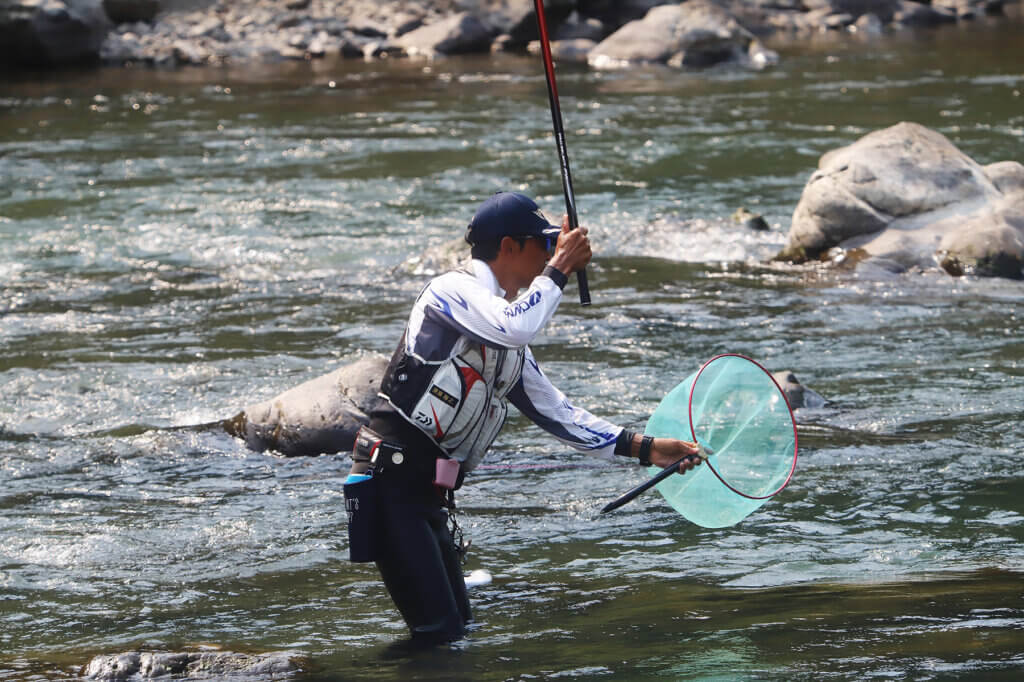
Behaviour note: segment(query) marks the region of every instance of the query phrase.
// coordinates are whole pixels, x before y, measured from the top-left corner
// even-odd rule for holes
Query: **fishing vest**
[[[521,377],[526,348],[500,349],[486,346],[463,337],[458,340],[449,358],[439,362],[425,362],[405,352],[404,335],[382,381],[380,396],[389,402],[402,417],[425,433],[450,457],[460,462],[465,473],[476,467],[504,424],[508,410],[506,396]]]

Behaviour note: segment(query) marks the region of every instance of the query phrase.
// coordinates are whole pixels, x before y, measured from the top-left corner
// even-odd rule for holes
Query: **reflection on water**
[[[775,370],[789,369],[830,401],[824,408],[799,411],[801,456],[792,486],[738,526],[714,531],[688,525],[651,491],[614,514],[598,515],[599,508],[642,480],[642,471],[564,451],[516,417],[459,497],[474,545],[466,570],[485,566],[495,581],[473,591],[477,622],[468,643],[417,657],[388,648],[405,630],[370,567],[348,563],[340,483],[347,469],[344,456],[289,460],[252,453],[210,424],[366,352],[391,352],[422,278],[396,266],[459,235],[478,200],[500,187],[536,194],[552,216],[562,201],[541,69],[532,60],[515,58],[409,63],[283,65],[258,71],[103,71],[0,84],[0,289],[0,623],[0,679],[69,676],[93,655],[139,648],[177,651],[211,644],[237,651],[295,651],[306,659],[309,677],[356,679],[698,678],[1009,677],[1021,668],[1022,489],[1019,408],[1023,401],[1022,284],[1005,280],[954,280],[941,273],[832,272],[764,265],[783,242],[791,211],[820,154],[881,126],[910,119],[941,131],[980,163],[1024,158],[1024,62],[1018,24],[883,39],[873,46],[833,41],[786,52],[779,68],[766,72],[679,73],[663,69],[601,74],[565,65],[559,80],[582,221],[592,227],[598,256],[590,274],[595,306],[579,308],[573,291],[534,349],[549,375],[580,403],[620,423],[640,428],[664,394],[714,354],[743,352]],[[764,215],[773,230],[749,233],[729,218],[740,205]]]

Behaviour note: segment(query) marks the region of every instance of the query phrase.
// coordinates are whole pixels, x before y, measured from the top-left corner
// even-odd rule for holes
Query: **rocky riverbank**
[[[7,66],[55,67],[97,63],[162,67],[333,58],[396,58],[526,50],[537,35],[532,0],[13,0],[0,6],[0,58]],[[556,56],[588,62],[597,69],[655,62],[684,67],[699,67],[730,60],[755,69],[772,65],[777,57],[761,43],[766,37],[802,40],[822,32],[845,31],[871,34],[946,23],[967,22],[1008,15],[1020,17],[1019,0],[691,0],[682,3],[660,0],[548,0],[545,5]]]

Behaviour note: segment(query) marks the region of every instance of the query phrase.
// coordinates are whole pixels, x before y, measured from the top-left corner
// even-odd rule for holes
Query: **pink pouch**
[[[455,487],[459,472],[460,464],[457,460],[438,458],[436,461],[435,477],[434,484],[442,488],[451,489]]]

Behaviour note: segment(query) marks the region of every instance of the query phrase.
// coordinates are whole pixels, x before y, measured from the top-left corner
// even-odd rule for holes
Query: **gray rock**
[[[396,57],[404,55],[405,51],[403,47],[397,43],[387,40],[373,40],[362,45],[362,55],[365,59]]]
[[[974,215],[962,222],[958,219],[949,228],[938,247],[937,256],[940,266],[953,276],[970,275],[993,276],[1014,279],[1024,279],[1024,196],[1019,195],[1015,198],[1004,198],[989,210]]]
[[[95,656],[82,670],[82,677],[86,679],[107,681],[142,680],[163,678],[217,680],[256,678],[288,679],[300,672],[301,668],[295,656],[287,653],[247,654],[219,651],[174,653],[166,652],[131,652],[119,654]]]
[[[274,450],[286,456],[310,456],[351,450],[357,429],[369,421],[368,414],[376,401],[380,383],[389,359],[381,355],[371,355],[286,391],[270,400],[246,407],[242,412],[223,424],[231,435],[244,439],[248,447],[256,451]]]
[[[883,33],[884,26],[882,21],[875,15],[870,13],[860,16],[850,29],[863,36],[877,36]]]
[[[835,248],[887,263],[891,269],[928,268],[939,262],[951,274],[966,273],[1019,277],[1024,261],[1024,225],[1020,219],[1024,209],[1024,166],[1012,161],[981,167],[939,133],[914,123],[902,123],[867,135],[851,145],[824,154],[805,188],[794,213],[786,245],[778,258],[798,263],[817,258]]]
[[[824,28],[831,30],[837,30],[844,29],[854,23],[855,18],[852,14],[844,13],[833,13],[826,16],[823,21]]]
[[[942,10],[959,20],[968,20],[983,15],[1000,14],[1003,7],[1002,3],[994,3],[987,0],[933,0],[931,6],[937,9]]]
[[[3,63],[34,67],[71,65],[98,61],[102,44],[112,26],[100,0],[11,0],[0,4],[0,59]]]
[[[172,46],[172,52],[175,62],[180,65],[201,65],[207,62],[211,56],[209,52],[195,43],[185,40],[176,40]]]
[[[1021,163],[1014,161],[1005,161],[991,164],[984,167],[985,174],[998,191],[1008,196],[1019,196],[1024,195],[1024,167]]]
[[[362,43],[353,37],[351,36],[342,36],[339,50],[342,57],[347,58],[362,58],[364,55]]]
[[[132,32],[128,32],[121,34],[111,34],[101,47],[100,56],[101,61],[108,63],[122,64],[137,59],[141,53],[143,48],[138,36]]]
[[[507,35],[503,49],[517,49],[527,45],[531,41],[538,39],[539,31],[533,0],[483,0],[471,4],[482,22],[489,27],[494,35]],[[549,36],[553,41],[560,26],[573,10],[577,4],[575,0],[547,0],[544,4]]]
[[[826,406],[828,401],[815,391],[801,384],[793,372],[788,370],[772,373],[773,378],[785,395],[790,408],[794,410],[804,408],[816,409]]]
[[[702,67],[725,61],[736,61],[749,64],[749,48],[755,41],[753,34],[738,23],[732,15],[709,0],[691,0],[681,5],[664,5],[653,8],[642,20],[630,22],[597,45],[589,55],[589,63],[596,68],[616,68],[639,63],[660,63],[675,66]]]
[[[579,40],[588,40],[597,42],[603,39],[607,33],[604,23],[595,17],[581,18],[578,12],[573,12],[559,28],[552,38],[553,41]]]
[[[753,213],[744,207],[739,207],[732,216],[733,220],[748,229],[755,231],[769,231],[770,227],[765,219],[761,215]]]
[[[932,26],[947,23],[954,23],[958,20],[956,12],[945,8],[913,2],[903,1],[893,16],[893,20],[904,26]]]
[[[423,26],[398,38],[396,42],[411,56],[423,56],[448,55],[488,51],[494,34],[492,30],[471,14],[464,12],[438,22]]]
[[[573,39],[571,40],[559,40],[551,42],[550,47],[553,58],[557,60],[586,63],[590,52],[596,45],[595,41],[587,39]],[[538,40],[530,43],[527,49],[530,54],[541,54],[541,44]]]
[[[900,7],[902,0],[803,0],[804,6],[809,10],[827,9],[829,14],[846,14],[851,15],[853,21],[865,14],[873,14],[886,23],[892,20],[893,16]]]

